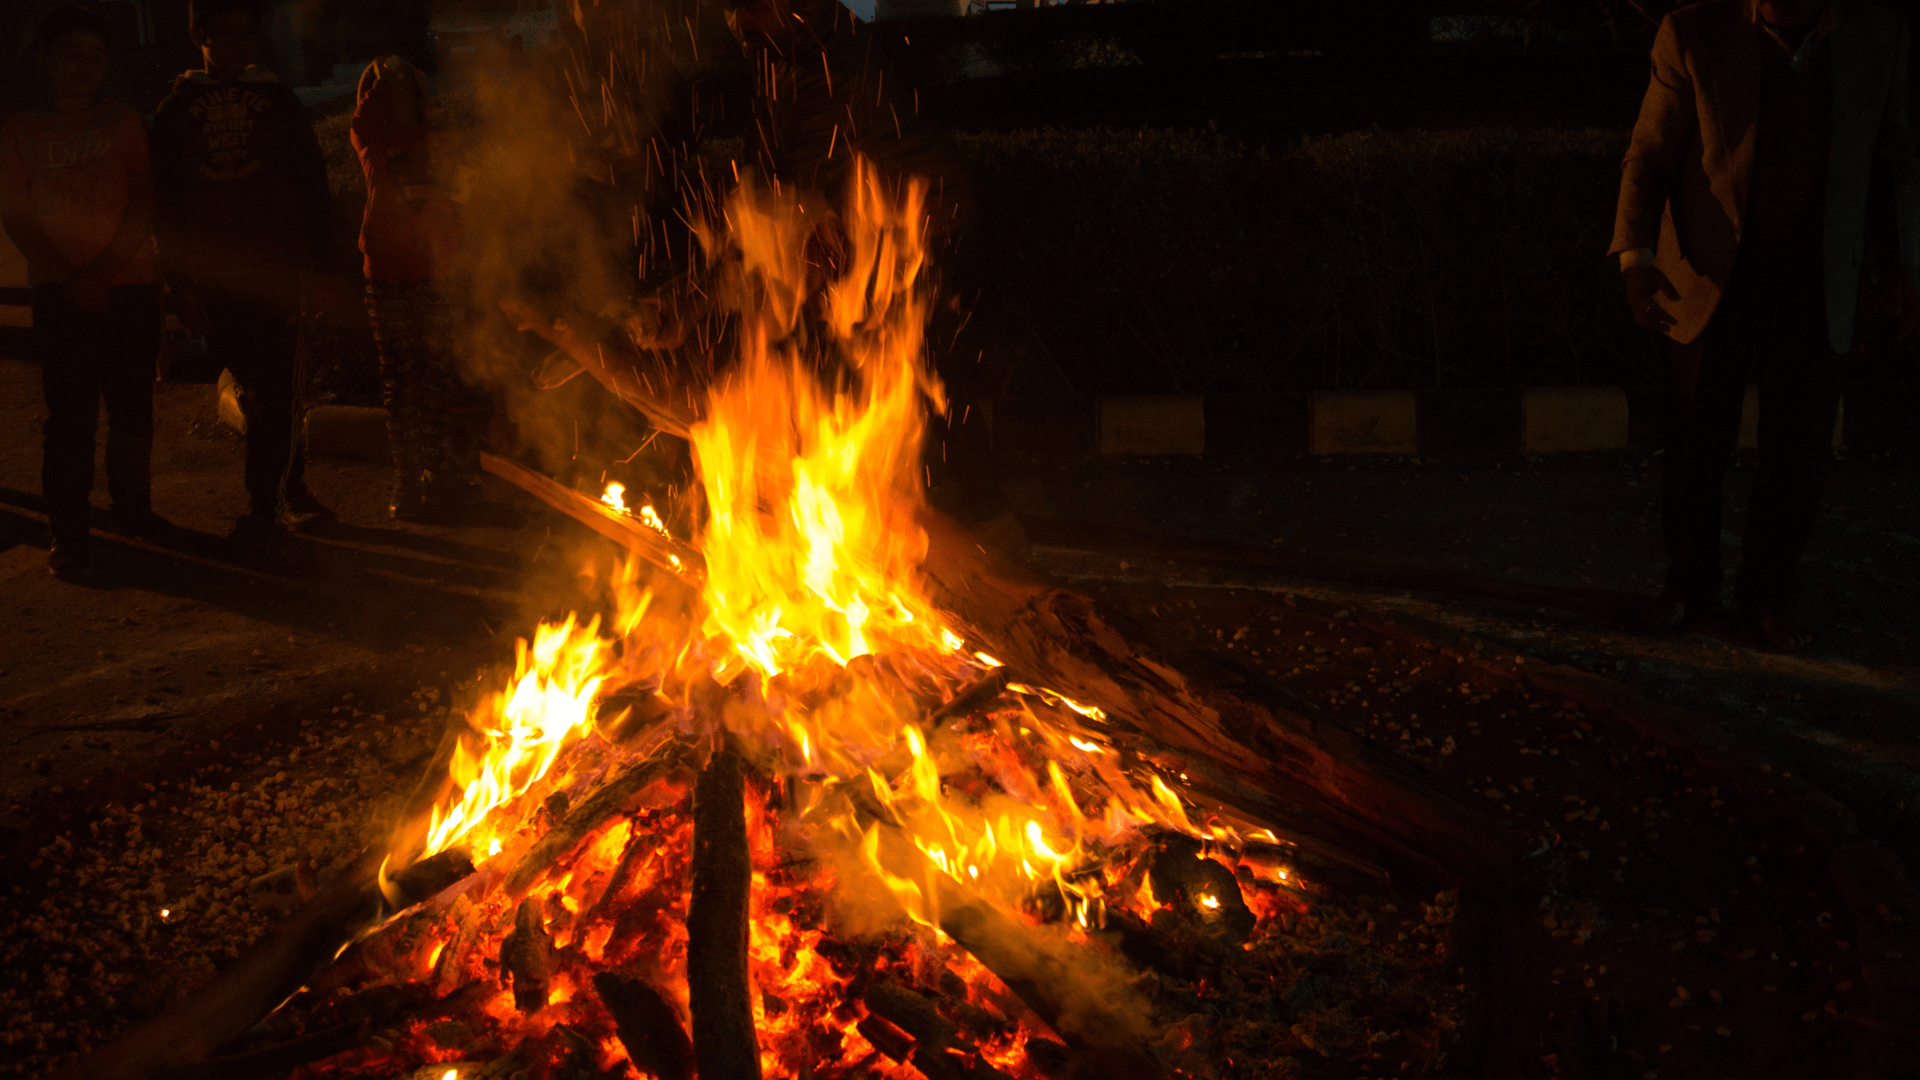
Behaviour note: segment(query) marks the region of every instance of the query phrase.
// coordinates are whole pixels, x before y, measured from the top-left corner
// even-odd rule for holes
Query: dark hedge
[[[1014,388],[1050,383],[1071,393],[1206,392],[1648,383],[1652,370],[1647,346],[1623,314],[1615,267],[1605,258],[1625,132],[1510,130],[1366,132],[1305,140],[1285,151],[1249,150],[1204,132],[1045,131],[961,136],[960,143],[976,170],[983,211],[971,254],[989,286],[981,315],[1002,322],[993,335],[1007,354],[1002,374]]]

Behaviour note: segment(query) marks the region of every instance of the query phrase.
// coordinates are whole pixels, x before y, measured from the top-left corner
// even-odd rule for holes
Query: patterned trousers
[[[389,437],[398,479],[405,485],[447,476],[458,469],[452,420],[461,403],[450,350],[451,320],[447,303],[432,282],[389,282],[368,280],[366,289],[367,305],[379,357]]]

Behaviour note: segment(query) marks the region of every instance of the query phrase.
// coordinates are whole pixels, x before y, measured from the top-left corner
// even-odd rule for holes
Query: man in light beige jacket
[[[1716,604],[1721,587],[1721,490],[1748,382],[1759,384],[1759,467],[1748,510],[1736,596],[1762,646],[1792,652],[1811,639],[1792,619],[1799,562],[1819,506],[1837,410],[1843,356],[1851,350],[1863,272],[1883,290],[1906,338],[1920,327],[1920,295],[1913,280],[1920,263],[1920,158],[1907,118],[1909,35],[1901,18],[1867,0],[1705,0],[1676,10],[1663,21],[1652,54],[1652,77],[1625,161],[1613,243],[1634,319],[1660,336],[1670,375],[1669,430],[1664,465],[1664,533],[1670,564],[1666,590],[1640,617],[1646,626],[1678,626]]]

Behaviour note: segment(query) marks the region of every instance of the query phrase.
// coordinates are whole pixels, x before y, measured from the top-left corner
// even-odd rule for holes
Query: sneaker
[[[280,519],[289,527],[299,531],[314,531],[326,528],[338,523],[338,517],[332,510],[321,503],[309,492],[304,491],[287,499],[287,508]]]
[[[157,513],[148,510],[141,512],[115,512],[110,515],[112,531],[122,535],[162,543],[175,539],[179,532],[178,527]]]
[[[49,572],[63,578],[85,573],[90,567],[90,555],[87,542],[83,539],[69,539],[55,538],[50,546],[47,564]]]
[[[230,543],[249,552],[266,552],[276,548],[284,537],[284,532],[272,516],[261,514],[249,514],[235,520],[227,538]]]

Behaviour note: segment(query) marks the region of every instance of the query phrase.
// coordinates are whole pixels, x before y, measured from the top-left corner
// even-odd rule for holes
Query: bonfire
[[[1434,797],[1402,764],[1191,686],[1068,594],[1005,586],[972,562],[937,586],[931,563],[985,553],[926,509],[921,453],[928,418],[947,406],[923,348],[928,299],[924,188],[891,191],[866,167],[830,221],[786,192],[742,183],[702,236],[739,350],[701,400],[649,412],[683,417],[697,481],[675,506],[613,484],[599,497],[545,494],[635,551],[616,581],[612,613],[543,625],[519,647],[512,679],[478,704],[424,786],[420,814],[367,860],[376,883],[356,894],[351,873],[260,950],[262,957],[159,1026],[166,1059],[210,1054],[275,1003],[308,1042],[273,1060],[321,1076],[418,1074],[423,1080],[645,1074],[664,1080],[862,1076],[1206,1075],[1233,1065],[1208,1049],[1203,1016],[1171,1017],[1150,999],[1154,978],[1239,985],[1263,976],[1240,961],[1311,906],[1313,866],[1364,879],[1407,866],[1444,885],[1497,874],[1504,841]],[[397,1013],[381,1039],[325,1026],[342,1001],[382,990]],[[1423,1039],[1429,1066],[1445,1057],[1443,1009]],[[1403,978],[1438,980],[1446,952],[1438,946]],[[830,269],[809,263],[822,228],[837,233]],[[278,979],[300,989],[247,1010]]]

